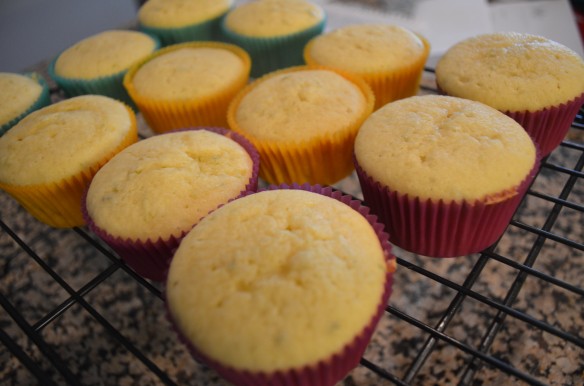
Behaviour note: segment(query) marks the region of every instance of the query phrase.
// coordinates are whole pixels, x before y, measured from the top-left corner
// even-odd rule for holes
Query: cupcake
[[[163,46],[191,41],[206,41],[218,39],[219,33],[219,27],[221,19],[231,8],[234,0],[147,0],[140,8],[138,12],[138,21],[140,30],[158,37]]]
[[[257,189],[259,156],[251,144],[238,134],[219,128],[205,128],[176,131],[144,139],[126,148],[109,161],[96,175],[91,183],[84,201],[84,212],[89,228],[113,248],[125,262],[141,275],[152,280],[163,281],[170,259],[180,240],[203,216],[220,205],[239,196],[243,191]]]
[[[479,101],[505,113],[520,123],[538,145],[542,155],[547,156],[559,145],[567,133],[580,107],[584,102],[584,62],[580,56],[565,46],[540,36],[516,33],[496,33],[477,36],[463,41],[450,48],[438,62],[436,68],[436,81],[440,90],[448,95]]]
[[[0,72],[0,137],[8,130],[28,114],[51,103],[47,84],[41,75],[36,73],[21,74]]]
[[[278,189],[252,194],[228,203],[201,220],[183,240],[171,262],[165,289],[169,317],[182,340],[187,344],[195,358],[204,362],[235,386],[286,385],[309,385],[332,386],[358,364],[390,296],[395,261],[382,228],[360,203],[329,188],[284,186]]]
[[[260,176],[271,184],[290,183],[332,184],[347,176],[353,170],[352,153],[354,139],[358,129],[373,109],[374,97],[369,87],[361,79],[334,70],[316,66],[299,66],[288,69],[280,70],[260,78],[240,92],[229,107],[228,119],[231,129],[244,135],[255,145],[262,157]]]
[[[412,97],[390,103],[373,113],[362,126],[355,141],[355,158],[356,168],[365,201],[385,225],[391,242],[408,251],[423,255],[437,257],[452,257],[479,252],[494,243],[503,233],[538,168],[539,162],[534,143],[518,123],[501,112],[478,102],[447,96],[428,95]]]
[[[226,15],[221,24],[222,32],[227,40],[243,48],[250,54],[252,61],[251,77],[259,77],[269,72],[288,67],[304,64],[302,54],[304,46],[309,40],[323,31],[326,21],[324,10],[319,6],[309,1],[301,0],[256,0],[238,5]]]
[[[376,109],[392,101],[412,96],[417,94],[422,73],[430,51],[429,42],[423,37],[405,28],[394,25],[368,24],[358,24],[345,26],[314,38],[307,44],[304,50],[304,58],[307,64],[318,64],[338,68],[344,71],[356,74],[363,78],[372,88],[376,99]]]
[[[39,220],[53,227],[71,227],[83,225],[84,221],[81,211],[81,201],[83,193],[99,168],[118,152],[137,140],[137,130],[134,112],[121,102],[104,96],[88,95],[64,100],[31,113],[0,138],[0,188],[12,196],[31,214]]]
[[[142,32],[119,30],[108,30],[89,37],[82,40],[60,53],[50,65],[48,70],[50,75],[68,97],[89,94],[94,94],[108,96],[120,100],[129,105],[132,103],[124,88],[122,83],[124,75],[130,67],[154,52],[160,46],[156,39]]]
[[[173,45],[160,50],[129,70],[124,79],[124,85],[151,128],[157,133],[161,133],[186,127],[201,126],[214,126],[225,127],[227,123],[226,117],[228,105],[235,96],[248,83],[250,67],[250,56],[239,47],[230,44],[211,42],[194,42]]]

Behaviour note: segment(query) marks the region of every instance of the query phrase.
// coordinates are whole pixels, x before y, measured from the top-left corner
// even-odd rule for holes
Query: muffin
[[[83,225],[84,221],[81,211],[81,201],[83,193],[99,168],[118,152],[137,140],[137,130],[134,112],[121,102],[104,96],[89,95],[76,97],[58,102],[31,113],[0,138],[0,188],[12,196],[37,219],[53,227],[71,227]]]
[[[203,218],[183,240],[171,262],[165,292],[169,316],[180,336],[196,358],[206,363],[234,385],[333,385],[358,364],[390,296],[395,261],[382,228],[359,202],[332,190],[306,186],[282,187],[278,189],[265,191],[234,200]]]
[[[214,40],[219,37],[219,27],[221,19],[231,8],[234,0],[147,0],[140,8],[138,12],[138,21],[140,30],[156,36],[164,46],[191,41],[205,41]]]
[[[144,139],[126,148],[109,161],[96,175],[91,183],[84,201],[84,214],[90,229],[110,245],[128,265],[141,275],[152,280],[162,281],[165,277],[170,259],[180,240],[203,216],[220,205],[239,196],[244,191],[257,189],[259,156],[251,144],[238,134],[219,128],[206,128],[176,131]]]
[[[325,11],[318,5],[306,0],[254,0],[239,5],[229,12],[223,20],[221,26],[222,32],[227,40],[243,48],[250,54],[252,61],[251,77],[259,77],[269,72],[288,67],[304,64],[302,54],[304,46],[309,40],[323,31],[326,21]]]
[[[584,62],[580,56],[565,46],[540,36],[516,33],[496,33],[477,36],[463,41],[450,48],[438,62],[436,68],[436,81],[440,90],[448,95],[479,101],[507,114],[521,124],[538,145],[542,156],[547,156],[559,145],[567,133],[580,107],[584,102]]]
[[[230,44],[211,42],[192,42],[170,46],[160,50],[129,70],[124,79],[124,85],[151,128],[158,133],[194,126],[214,126],[225,127],[227,123],[226,117],[228,105],[238,92],[247,84],[251,65],[249,55],[239,47]]]
[[[125,90],[122,83],[124,75],[131,66],[147,57],[159,48],[159,42],[155,38],[144,33],[136,31],[116,30],[108,30],[86,38],[76,43],[59,54],[51,63],[48,70],[50,75],[68,97],[89,94],[94,94],[108,96],[122,101],[128,105],[132,105],[131,100]]]
[[[356,168],[365,201],[385,225],[391,242],[408,251],[427,256],[446,257],[465,255],[481,251],[496,241],[504,231],[538,168],[539,160],[534,143],[518,123],[497,110],[478,102],[447,96],[428,95],[412,97],[390,103],[373,113],[361,127],[355,141],[355,158]]]
[[[376,109],[392,101],[412,96],[417,94],[422,73],[430,51],[430,45],[424,37],[400,26],[376,24],[358,24],[345,26],[313,38],[306,46],[304,50],[304,58],[307,64],[316,64],[339,68],[344,71],[356,74],[363,78],[372,88],[376,98]]]
[[[34,111],[50,104],[49,90],[47,84],[41,75],[36,73],[21,74],[0,72],[0,137],[25,116]]]
[[[260,78],[240,92],[229,107],[228,119],[231,129],[247,137],[257,148],[262,158],[260,174],[263,179],[272,184],[291,183],[331,184],[345,177],[353,171],[352,154],[354,139],[359,127],[373,109],[374,97],[370,88],[361,79],[334,70],[316,66],[299,66],[288,69],[280,70]]]

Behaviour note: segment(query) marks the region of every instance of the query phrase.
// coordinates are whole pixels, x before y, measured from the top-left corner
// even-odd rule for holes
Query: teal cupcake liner
[[[322,33],[326,24],[326,15],[324,15],[322,20],[314,26],[294,34],[272,37],[254,37],[242,35],[229,30],[224,21],[221,25],[221,31],[227,41],[239,46],[248,52],[252,60],[251,76],[257,78],[270,72],[285,68],[304,64],[303,54],[304,46],[314,37]]]
[[[64,92],[67,97],[71,97],[90,94],[107,96],[121,101],[125,103],[137,112],[137,108],[129,95],[123,85],[123,79],[128,69],[123,70],[115,74],[93,78],[85,79],[64,77],[55,73],[55,66],[60,54],[53,59],[49,65],[48,70],[49,75]],[[154,52],[160,48],[160,42],[157,37],[148,35],[155,43]]]
[[[0,126],[0,136],[4,135],[7,131],[15,125],[26,116],[34,111],[46,106],[47,106],[51,103],[49,89],[48,85],[44,78],[40,74],[35,72],[29,73],[22,74],[36,81],[41,85],[42,89],[41,93],[35,102],[26,110],[20,115],[5,123]]]
[[[159,39],[163,47],[170,45],[193,41],[207,41],[222,40],[220,26],[227,11],[224,14],[209,20],[183,27],[168,28],[149,27],[139,23],[139,30]]]

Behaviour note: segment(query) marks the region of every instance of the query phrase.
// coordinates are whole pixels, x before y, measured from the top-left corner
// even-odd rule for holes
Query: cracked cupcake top
[[[388,264],[378,238],[370,223],[357,211],[333,198],[301,190],[273,190],[250,195],[233,201],[210,214],[198,224],[183,240],[172,261],[167,282],[167,298],[170,311],[181,332],[204,354],[230,367],[255,371],[286,370],[314,364],[341,352],[345,344],[350,343],[369,324],[381,301]]]
[[[534,111],[568,102],[584,93],[584,61],[573,51],[558,43],[543,37],[528,34],[512,33],[497,33],[477,36],[463,41],[450,48],[438,62],[436,68],[436,78],[438,86],[449,95],[465,98],[482,102],[501,111]]]
[[[119,153],[100,169],[91,183],[87,197],[87,207],[89,215],[98,226],[115,236],[140,239],[176,236],[187,230],[210,211],[244,191],[252,175],[252,159],[240,144],[223,135],[205,130],[189,130],[155,136],[138,142]]]
[[[490,199],[496,201],[501,194],[515,194],[515,190],[528,175],[534,165],[536,158],[535,146],[526,132],[517,122],[498,111],[481,103],[454,97],[429,95],[408,98],[388,104],[372,114],[361,127],[355,142],[355,155],[359,164],[369,176],[399,193],[423,199],[442,199],[448,202],[465,200],[470,201]]]

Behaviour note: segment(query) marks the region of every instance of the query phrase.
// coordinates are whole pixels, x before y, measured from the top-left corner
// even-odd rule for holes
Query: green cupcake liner
[[[49,89],[48,85],[44,78],[40,74],[35,72],[22,74],[38,82],[42,87],[41,93],[35,102],[26,110],[21,114],[8,122],[0,126],[0,137],[26,116],[34,111],[46,106],[47,106],[51,103]]]
[[[226,12],[212,19],[183,27],[171,28],[167,28],[149,27],[139,23],[139,30],[152,36],[158,37],[163,47],[170,45],[193,41],[205,41],[222,40],[220,26],[227,11]]]
[[[49,75],[65,93],[67,97],[71,97],[90,94],[95,95],[104,95],[121,101],[125,103],[137,112],[137,108],[129,95],[123,86],[123,79],[128,69],[123,70],[117,73],[110,75],[87,79],[75,78],[69,78],[58,75],[55,71],[55,65],[60,53],[51,62],[48,68]],[[160,48],[161,43],[157,37],[148,35],[155,43],[154,52]]]
[[[322,33],[325,27],[326,21],[326,14],[318,24],[305,30],[292,34],[273,37],[254,37],[242,35],[234,32],[228,29],[225,22],[221,22],[221,31],[227,41],[239,46],[248,52],[252,60],[251,76],[257,78],[270,72],[285,68],[304,64],[303,54],[304,46],[314,37]]]

